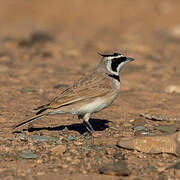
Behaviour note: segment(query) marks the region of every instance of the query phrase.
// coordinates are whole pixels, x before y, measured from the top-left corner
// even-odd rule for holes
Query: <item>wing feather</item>
[[[73,103],[77,103],[77,102],[86,100],[87,99],[103,96],[109,93],[109,89],[111,89],[111,83],[107,82],[111,80],[107,79],[104,75],[103,77],[102,74],[96,74],[98,75],[91,74],[93,75],[87,76],[85,77],[76,82],[73,86],[65,90],[61,95],[57,97],[49,104],[49,108],[51,109],[55,109],[60,107],[69,105]]]

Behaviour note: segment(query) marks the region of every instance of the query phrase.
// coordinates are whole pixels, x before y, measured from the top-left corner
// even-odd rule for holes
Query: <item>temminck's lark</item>
[[[35,116],[18,124],[13,127],[17,128],[24,125],[28,123],[32,123],[33,121],[49,115],[56,114],[63,114],[68,113],[77,115],[79,119],[83,122],[89,132],[93,133],[94,131],[93,127],[89,122],[90,114],[98,112],[107,107],[111,105],[116,98],[120,90],[120,80],[119,75],[120,71],[124,64],[135,59],[127,57],[119,53],[107,54],[101,54],[99,53],[102,57],[101,61],[93,71],[80,79],[54,99],[49,103],[45,105],[39,107],[35,110],[38,110]]]

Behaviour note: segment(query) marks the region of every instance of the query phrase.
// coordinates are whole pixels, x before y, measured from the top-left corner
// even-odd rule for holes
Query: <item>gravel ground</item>
[[[143,179],[173,180],[180,179],[180,110],[180,68],[179,64],[180,26],[179,20],[180,14],[180,2],[176,0],[171,1],[165,0],[129,1],[109,1],[105,0],[95,1],[60,1],[56,0],[52,2],[39,0],[35,2],[13,1],[1,1],[0,12],[0,19],[1,23],[0,36],[0,137],[0,179],[30,179],[34,180],[59,179],[80,180],[85,178],[89,180],[93,179],[100,180],[133,179],[138,180]],[[37,121],[28,132],[27,127],[15,132],[10,129],[13,125],[33,115],[33,109],[49,101],[82,76],[90,71],[98,62],[100,58],[96,51],[105,52],[120,52],[137,60],[124,67],[121,73],[121,90],[118,97],[111,107],[92,115],[91,124],[98,133],[89,136],[84,127],[76,117],[71,115],[65,115],[49,116]]]

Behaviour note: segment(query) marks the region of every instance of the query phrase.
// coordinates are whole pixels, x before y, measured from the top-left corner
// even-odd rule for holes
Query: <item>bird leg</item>
[[[87,114],[83,115],[79,115],[78,118],[83,121],[83,123],[88,131],[91,133],[94,133],[95,131],[89,121],[90,115],[88,112]]]
[[[34,128],[34,126],[33,122],[32,122],[28,124],[28,131],[29,131]]]

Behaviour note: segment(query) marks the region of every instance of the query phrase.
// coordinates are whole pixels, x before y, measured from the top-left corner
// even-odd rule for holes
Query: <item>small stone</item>
[[[45,174],[45,172],[38,172],[37,175],[40,176]]]
[[[75,141],[74,144],[78,146],[81,146],[83,143],[79,141]]]
[[[68,161],[72,161],[72,160],[71,156],[67,156],[69,157],[66,157],[67,162]]]
[[[145,122],[144,118],[138,117],[140,118],[136,118],[132,123],[134,126],[142,126],[146,123]]]
[[[34,141],[42,142],[46,142],[51,141],[56,142],[57,139],[53,137],[47,136],[45,136],[33,135],[32,138]]]
[[[145,118],[149,120],[156,121],[166,121],[169,119],[167,117],[160,114],[152,114],[154,115],[147,113],[141,113],[140,116]]]
[[[107,154],[110,155],[114,154],[114,149],[112,148],[107,148],[106,151]]]
[[[21,158],[28,159],[36,159],[37,157],[36,153],[35,155],[31,150],[25,150],[27,151],[23,151],[20,155]]]
[[[77,165],[81,162],[80,161],[79,159],[74,159],[71,163],[71,164],[76,165]]]
[[[140,136],[149,134],[149,131],[139,130],[137,131],[135,131],[134,136]]]
[[[28,137],[25,133],[21,132],[23,133],[18,134],[18,138],[22,140],[27,140],[28,138]]]
[[[180,25],[179,24],[175,26],[170,30],[171,37],[172,36],[176,38],[180,38]]]
[[[178,156],[179,154],[180,156],[180,131],[171,134],[167,134],[150,136],[145,136],[122,138],[119,141],[117,145],[120,147],[122,147],[128,149],[132,149],[140,151],[147,153],[160,153],[164,152],[174,154]]]
[[[102,174],[116,176],[129,176],[130,174],[130,172],[125,161],[123,160],[119,160],[119,161],[103,165],[100,169],[99,167],[99,172]]]
[[[62,144],[62,140],[60,139],[55,142],[58,144]]]
[[[156,128],[156,129],[164,133],[172,133],[176,132],[177,128],[173,125],[161,125],[157,127]]]
[[[62,168],[65,169],[69,167],[67,164],[62,164]]]
[[[38,164],[40,164],[44,161],[42,159],[38,159],[36,162]]]
[[[7,120],[1,116],[0,117],[0,123],[4,123],[8,121]]]
[[[180,86],[174,85],[169,85],[165,90],[166,93],[180,93]]]
[[[51,152],[56,154],[57,155],[62,155],[66,150],[66,146],[62,145],[59,145],[51,149]]]
[[[149,129],[143,126],[139,125],[140,126],[133,126],[132,129],[136,131],[149,131]]]
[[[27,88],[23,88],[22,91],[24,93],[32,92],[36,92],[36,89],[33,87],[25,87]]]
[[[67,84],[58,84],[53,87],[57,89],[60,88],[68,88],[70,86]]]
[[[74,136],[69,135],[68,138],[69,140],[73,141],[78,140],[78,138]]]
[[[97,131],[93,133],[92,136],[96,138],[103,136],[104,132],[100,131]]]

